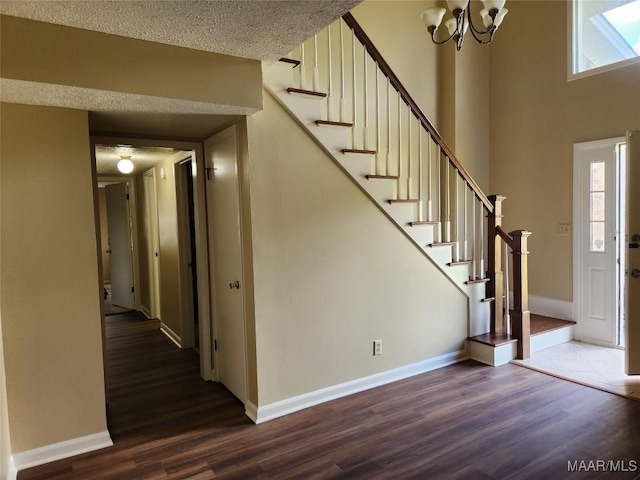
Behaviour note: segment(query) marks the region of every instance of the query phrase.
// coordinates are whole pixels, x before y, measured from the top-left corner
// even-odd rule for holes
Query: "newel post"
[[[493,206],[493,212],[489,212],[488,217],[488,228],[487,239],[488,253],[487,257],[488,268],[487,273],[489,280],[486,287],[486,296],[490,298],[494,297],[493,308],[491,309],[490,328],[490,333],[506,333],[505,317],[503,313],[504,297],[504,289],[501,248],[502,241],[497,232],[497,227],[502,225],[502,203],[507,197],[500,195],[492,195],[487,197]]]
[[[513,253],[513,280],[514,294],[513,309],[511,313],[512,325],[512,333],[518,339],[517,346],[517,359],[525,359],[530,357],[530,313],[528,309],[528,260],[527,239],[531,232],[521,230],[517,230],[509,233],[514,238]]]

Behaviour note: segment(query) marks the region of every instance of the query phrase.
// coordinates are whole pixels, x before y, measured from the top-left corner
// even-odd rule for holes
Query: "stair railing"
[[[499,196],[487,197],[460,162],[422,111],[353,16],[348,13],[291,52],[300,62],[297,69],[300,90],[313,84],[313,91],[323,91],[324,113],[328,122],[352,128],[349,153],[372,155],[371,172],[367,179],[395,179],[395,197],[389,203],[415,203],[417,207],[416,221],[411,222],[410,226],[433,225],[435,231],[432,247],[451,245],[453,265],[469,264],[469,283],[487,282],[487,301],[495,298],[491,322],[491,333],[501,333],[507,330],[503,319],[504,293],[502,266],[501,203],[504,198]],[[528,232],[513,232],[508,243],[522,261],[514,273],[514,284],[517,288],[513,315],[527,324],[514,325],[514,334],[528,335],[528,313],[526,288],[526,239]],[[515,279],[523,271],[525,276]],[[523,353],[529,347],[522,346]]]

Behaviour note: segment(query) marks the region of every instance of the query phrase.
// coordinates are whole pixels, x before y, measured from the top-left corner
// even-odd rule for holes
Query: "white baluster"
[[[379,67],[376,61],[375,76],[376,106],[376,174],[381,175],[382,168],[381,167],[381,151],[380,138],[381,134],[380,129],[380,104],[379,73]]]
[[[368,54],[365,48],[363,46],[363,56],[364,78],[364,116],[363,139],[363,149],[369,150],[369,118],[368,77]]]
[[[313,91],[319,91],[319,80],[318,57],[318,48],[317,33],[313,38],[314,50],[314,56],[313,79]]]
[[[407,174],[408,172],[407,181],[407,199],[412,199],[412,144],[411,119],[412,115],[411,112],[411,108],[407,105],[408,117],[408,141],[407,164]]]
[[[474,194],[472,197],[472,204],[471,213],[472,217],[471,221],[472,229],[471,234],[472,260],[473,260],[471,272],[470,280],[474,278],[476,272],[477,258],[477,247],[476,224],[476,211],[475,204],[476,198]]]
[[[440,147],[436,144],[438,154],[436,167],[437,169],[436,177],[437,187],[437,192],[438,206],[437,210],[438,214],[437,242],[442,242],[442,230],[443,224],[442,224],[441,191],[442,188],[441,183],[441,167],[442,159],[441,157],[442,153]]]
[[[300,61],[301,62],[299,66],[300,76],[300,89],[305,90],[306,90],[306,74],[305,51],[305,45],[304,43],[299,47],[301,48]]]
[[[445,156],[446,162],[445,169],[445,199],[446,203],[445,222],[445,242],[451,242],[451,232],[450,209],[450,179],[449,172],[450,168],[448,156]]]
[[[385,163],[385,174],[390,176],[390,168],[391,146],[391,85],[390,80],[391,79],[387,78],[387,149]]]
[[[332,69],[332,52],[331,29],[331,25],[327,25],[327,35],[328,57],[328,77],[327,100],[327,120],[331,121],[332,101],[333,103],[332,92],[332,82],[333,84],[332,76],[333,78]]]
[[[433,166],[432,163],[432,148],[433,142],[430,134],[428,140],[428,164],[427,169],[428,173],[427,190],[427,221],[433,221],[432,195]]]
[[[459,179],[459,175],[454,171],[454,187],[455,209],[454,222],[455,230],[454,241],[456,241],[453,254],[453,261],[456,262],[460,260],[460,243],[461,239],[460,234],[460,228],[459,203],[459,199],[458,197],[459,193],[458,189]]]
[[[424,221],[423,189],[423,171],[422,136],[422,130],[421,125],[422,124],[418,123],[418,186],[418,198],[419,202],[418,217],[418,221]]]
[[[402,101],[401,96],[399,91],[397,92],[398,104],[398,154],[397,158],[398,168],[398,198],[400,198],[400,189],[402,174],[402,124],[401,105]]]
[[[357,111],[356,78],[356,38],[355,33],[352,29],[352,88],[353,110],[353,117],[352,140],[352,148],[357,150],[356,137]]]
[[[479,258],[479,269],[477,274],[477,278],[481,279],[485,278],[484,259],[485,254],[484,235],[484,230],[483,209],[483,204],[480,200],[478,203],[479,207],[479,224],[478,228],[479,238],[478,246],[479,250],[478,254]]]
[[[340,22],[340,52],[341,74],[340,101],[340,121],[345,123],[346,115],[345,88],[345,70],[344,47],[344,41],[343,24],[341,19]]]
[[[467,198],[468,186],[465,180],[463,185],[464,191],[464,209],[463,217],[464,215],[463,234],[464,238],[463,249],[464,260],[469,260],[468,243],[468,202]]]

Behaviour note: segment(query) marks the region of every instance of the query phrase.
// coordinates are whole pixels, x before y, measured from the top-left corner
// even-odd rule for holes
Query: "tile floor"
[[[512,362],[526,367],[613,393],[640,400],[640,376],[627,376],[624,372],[624,351],[575,341],[573,341],[535,352],[528,360],[516,360]]]

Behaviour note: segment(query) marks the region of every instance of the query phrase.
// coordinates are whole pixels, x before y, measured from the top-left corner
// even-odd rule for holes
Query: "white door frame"
[[[208,247],[205,188],[205,170],[203,148],[202,143],[196,142],[176,141],[161,139],[146,139],[126,137],[91,136],[91,154],[95,165],[95,145],[114,145],[125,144],[140,147],[166,147],[181,150],[195,151],[196,167],[194,171],[194,204],[196,215],[196,248],[202,252],[206,252]],[[201,341],[200,356],[200,376],[205,380],[211,380],[212,362],[212,344],[211,325],[209,321],[211,314],[209,296],[209,283],[208,279],[209,263],[207,255],[199,255],[198,259],[197,272],[199,280],[198,287],[198,305],[200,317],[200,337]],[[133,261],[136,262],[138,257],[136,256]]]
[[[141,308],[139,291],[140,289],[139,254],[139,243],[137,223],[138,222],[137,213],[137,194],[134,176],[97,176],[98,183],[114,184],[117,183],[127,183],[128,185],[130,198],[129,203],[129,212],[131,224],[132,251],[133,255],[132,261],[133,265],[134,293],[134,309],[139,312]],[[95,145],[92,148],[92,155],[95,155]]]
[[[615,145],[626,141],[626,137],[617,137],[615,138],[605,139],[587,142],[582,142],[574,144],[573,149],[573,291],[574,319],[577,323],[577,327],[575,331],[575,336],[576,340],[583,340],[582,307],[583,298],[582,297],[582,272],[583,244],[581,236],[583,229],[583,210],[582,197],[585,192],[583,183],[581,182],[582,162],[585,162],[579,158],[579,151],[600,147],[608,147],[615,148]],[[618,323],[616,319],[614,328],[618,329]],[[606,346],[615,347],[615,345],[605,344]],[[617,188],[624,188],[622,185]],[[616,192],[616,197],[620,193]],[[617,295],[614,300],[617,301]],[[615,250],[617,253],[617,245]]]
[[[151,168],[143,173],[143,184],[146,214],[149,218],[149,222],[148,226],[149,230],[146,234],[148,243],[147,250],[149,276],[152,278],[149,287],[149,295],[150,299],[149,312],[146,312],[143,305],[140,310],[151,318],[160,318],[160,281],[159,256],[159,233],[157,209],[157,194],[155,173],[155,169]],[[146,179],[150,179],[151,191],[147,191]]]

